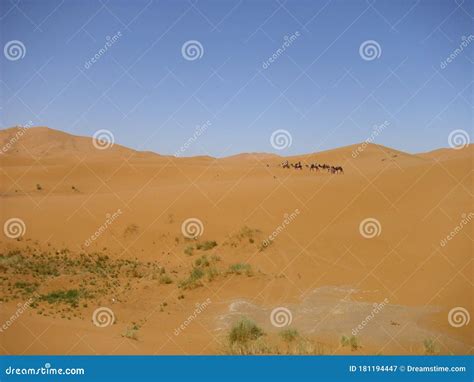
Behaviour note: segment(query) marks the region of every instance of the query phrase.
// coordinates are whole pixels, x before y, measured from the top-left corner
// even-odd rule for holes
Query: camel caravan
[[[310,171],[316,171],[314,172],[325,171],[331,174],[344,174],[344,170],[343,170],[342,166],[332,166],[327,164],[323,164],[313,163],[304,165],[299,161],[295,163],[291,163],[287,160],[279,165],[283,168],[288,169],[294,168],[292,169],[303,170],[303,166],[310,169]]]

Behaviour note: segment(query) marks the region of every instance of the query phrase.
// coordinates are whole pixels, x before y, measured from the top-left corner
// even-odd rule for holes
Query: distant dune
[[[461,307],[474,313],[472,297],[473,210],[472,197],[473,144],[460,150],[444,149],[413,155],[376,144],[357,144],[316,153],[286,157],[265,153],[245,153],[225,158],[168,156],[133,150],[117,144],[102,150],[93,146],[91,137],[80,137],[44,127],[29,128],[16,140],[20,128],[0,130],[0,145],[7,148],[0,153],[0,187],[2,224],[15,217],[24,223],[21,237],[1,237],[0,280],[2,303],[0,321],[5,322],[32,295],[36,301],[8,329],[0,333],[2,354],[217,354],[225,352],[229,327],[242,316],[251,318],[266,332],[265,341],[280,349],[286,349],[278,334],[282,329],[272,324],[271,313],[284,306],[291,314],[291,325],[325,354],[425,354],[427,341],[433,339],[440,354],[470,354],[474,345],[472,324],[455,327],[447,320],[453,308]],[[341,345],[341,336],[349,336],[373,309],[375,303],[386,301],[379,315],[357,332],[358,346],[354,349]],[[94,323],[94,311],[106,307],[112,311],[117,322],[103,327]],[[344,175],[309,170],[310,163],[344,167]],[[193,218],[200,236],[195,239],[183,235],[183,223]],[[283,161],[302,162],[303,170],[281,168]],[[363,225],[370,219],[370,231]]]

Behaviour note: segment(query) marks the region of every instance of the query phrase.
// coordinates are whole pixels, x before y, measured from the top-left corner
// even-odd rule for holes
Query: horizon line
[[[159,156],[179,158],[191,158],[208,157],[214,159],[223,159],[230,158],[241,155],[265,155],[283,158],[287,158],[320,154],[331,151],[353,146],[370,145],[397,151],[409,155],[415,155],[427,154],[435,151],[444,149],[449,150],[456,150],[455,148],[442,146],[428,151],[418,152],[413,153],[389,146],[383,145],[378,143],[370,142],[367,140],[346,145],[331,148],[321,151],[317,151],[288,155],[284,155],[273,152],[260,151],[254,152],[242,152],[226,156],[222,156],[220,157],[207,154],[188,156],[184,156],[173,154],[162,154],[156,151],[135,149],[129,146],[120,143],[116,143],[114,139],[112,146],[116,145],[120,147],[140,153],[151,153]],[[62,133],[74,137],[89,139],[94,139],[94,136],[83,135],[79,135],[55,128],[42,125],[35,126],[23,125],[16,125],[10,127],[0,128],[0,131],[5,131],[15,129],[23,129],[27,130],[34,129],[47,129],[52,131]],[[474,145],[474,143],[468,143],[467,147]]]

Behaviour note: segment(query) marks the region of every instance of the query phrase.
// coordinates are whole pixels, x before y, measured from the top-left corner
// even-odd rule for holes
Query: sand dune
[[[27,229],[19,240],[2,236],[1,322],[6,322],[31,295],[41,296],[0,334],[1,353],[52,354],[214,354],[223,351],[231,322],[244,315],[256,321],[268,334],[268,341],[277,341],[279,328],[272,325],[269,317],[275,308],[285,307],[291,312],[292,324],[304,336],[321,345],[325,354],[424,354],[424,340],[434,339],[438,353],[471,354],[474,343],[472,324],[456,327],[447,321],[450,310],[460,307],[474,313],[472,278],[473,225],[469,217],[473,214],[472,193],[473,144],[461,150],[445,149],[414,155],[371,143],[358,153],[359,144],[316,153],[287,157],[261,153],[248,153],[226,158],[180,158],[136,151],[116,144],[105,150],[96,150],[90,137],[81,137],[42,127],[30,128],[17,140],[18,127],[0,131],[0,145],[15,142],[0,154],[1,175],[2,221],[19,217]],[[343,165],[344,176],[280,168],[281,161]],[[371,312],[373,305],[387,299],[388,305],[356,334],[360,345],[353,351],[339,342]],[[92,322],[93,312],[102,306],[111,309],[117,322],[101,328]],[[182,223],[192,217],[200,220],[204,229],[196,240],[183,237]],[[379,225],[373,238],[364,237],[359,229],[362,221],[371,218]],[[194,267],[205,273],[194,285],[188,277]],[[79,296],[50,293],[70,290],[80,290]],[[98,256],[108,256],[108,260],[96,260]]]

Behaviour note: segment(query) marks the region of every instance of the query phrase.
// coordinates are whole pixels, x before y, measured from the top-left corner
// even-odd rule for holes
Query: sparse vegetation
[[[231,265],[228,270],[228,273],[231,274],[241,275],[244,274],[250,277],[250,276],[254,275],[250,264],[244,263],[237,263]]]
[[[164,274],[161,274],[159,280],[160,284],[171,284],[173,281],[168,275]]]
[[[41,185],[40,184],[36,184],[36,188],[39,192],[40,191],[43,189]]]
[[[196,245],[196,249],[206,251],[211,249],[217,246],[217,242],[215,241],[204,241],[206,242],[198,243]]]
[[[360,346],[358,342],[358,340],[356,336],[353,335],[349,337],[343,336],[341,338],[341,344],[343,347],[348,346],[350,346],[352,351],[357,351]]]
[[[234,325],[231,329],[229,336],[229,340],[230,344],[238,343],[243,344],[256,339],[264,335],[263,330],[257,326],[254,322],[248,319],[243,318]]]
[[[198,267],[202,266],[203,267],[208,267],[210,264],[209,260],[208,260],[206,255],[203,255],[195,261],[195,266]]]
[[[37,289],[39,284],[37,283],[26,282],[18,281],[19,282],[15,282],[14,287],[21,290],[22,292],[22,294],[30,294],[34,293]]]
[[[192,256],[193,255],[194,247],[191,245],[187,246],[184,250],[184,253],[189,256]]]
[[[324,349],[323,345],[312,341],[299,335],[298,331],[294,329],[288,329],[281,332],[280,335],[286,343],[286,347],[280,348],[274,338],[266,335],[262,329],[257,326],[254,322],[246,318],[242,318],[241,320],[234,324],[230,330],[228,338],[228,342],[223,351],[225,354],[238,355],[262,355],[275,354],[298,355],[320,355],[324,354]]]
[[[213,281],[219,274],[219,272],[216,267],[210,266],[206,271],[206,275],[209,282]]]
[[[140,328],[141,327],[137,324],[133,323],[131,327],[127,327],[125,331],[122,335],[123,337],[128,338],[134,340],[138,340],[138,332]]]
[[[286,329],[281,332],[280,331],[280,335],[285,342],[292,342],[296,340],[299,336],[298,330],[289,328],[290,329]]]
[[[279,350],[276,346],[272,346],[267,343],[263,338],[256,339],[256,340],[244,343],[237,342],[235,343],[229,343],[224,349],[224,354],[233,355],[259,355],[280,354]]]
[[[221,259],[216,256],[212,256],[210,261],[206,255],[204,255],[195,260],[194,264],[195,268],[199,268],[203,270],[207,279],[209,282],[214,280],[219,274],[219,273],[218,269],[212,264],[220,260]]]
[[[316,342],[316,343],[308,339],[302,337],[298,337],[294,342],[294,344],[287,349],[285,354],[292,355],[321,355],[325,354],[324,345],[320,343]]]
[[[69,304],[70,306],[75,308],[79,306],[79,302],[81,298],[85,298],[90,297],[89,293],[83,290],[73,289],[68,290],[60,290],[54,291],[44,295],[40,295],[39,299],[42,301],[46,301],[50,304],[61,303],[65,304]]]
[[[228,245],[232,247],[236,247],[243,242],[246,241],[251,244],[255,243],[255,237],[261,232],[257,229],[253,229],[246,226],[243,226],[239,232],[233,235],[223,244]]]
[[[156,262],[142,262],[137,260],[123,259],[112,259],[105,255],[95,253],[91,254],[73,254],[66,248],[58,250],[41,251],[27,247],[21,250],[16,249],[5,253],[0,253],[0,282],[1,300],[5,302],[16,299],[37,296],[30,306],[45,315],[68,318],[82,314],[75,309],[82,307],[87,307],[87,299],[99,299],[105,296],[116,298],[121,294],[121,300],[125,302],[127,294],[133,287],[135,280],[144,278],[158,280],[160,284],[167,284],[173,281],[166,273],[165,269]],[[67,283],[73,287],[58,288],[56,280],[61,277],[61,284]],[[54,288],[48,287],[53,282]]]
[[[425,354],[430,355],[432,355],[438,353],[438,348],[436,343],[433,339],[429,338],[430,339],[425,339],[423,342],[425,353]]]
[[[183,289],[185,290],[190,289],[194,289],[199,287],[202,286],[202,282],[200,280],[204,275],[205,274],[203,270],[199,268],[193,268],[189,275],[186,279],[181,281],[178,286]]]

